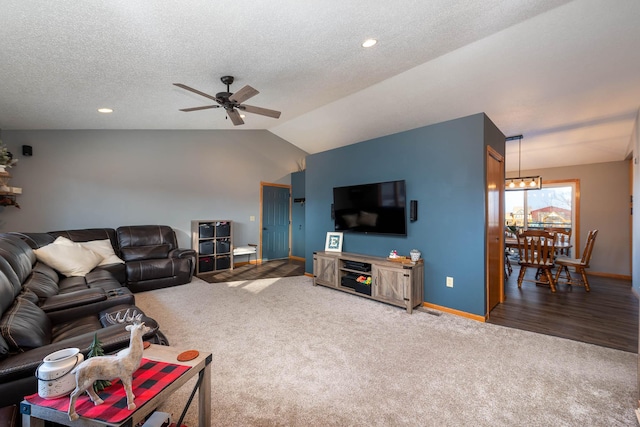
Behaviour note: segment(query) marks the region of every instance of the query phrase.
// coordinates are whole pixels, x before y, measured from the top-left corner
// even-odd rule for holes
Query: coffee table
[[[172,347],[153,344],[144,350],[143,357],[149,360],[189,366],[187,371],[145,403],[133,410],[129,416],[119,423],[114,424],[81,416],[77,421],[70,421],[67,412],[33,404],[24,399],[20,405],[20,411],[22,415],[22,427],[44,427],[45,421],[49,421],[68,426],[97,427],[109,426],[116,427],[134,427],[147,418],[159,405],[173,394],[178,389],[197,374],[199,378],[191,396],[193,397],[198,388],[198,427],[210,427],[211,421],[211,365],[212,357],[211,353],[200,353],[195,359],[184,362],[177,361],[177,356],[185,350]]]

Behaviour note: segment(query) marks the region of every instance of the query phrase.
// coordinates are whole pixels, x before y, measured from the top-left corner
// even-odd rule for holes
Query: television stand
[[[414,263],[404,263],[392,261],[386,258],[349,253],[333,252],[314,252],[313,263],[314,285],[320,285],[405,308],[410,315],[414,307],[421,305],[424,300],[424,263],[422,259]],[[371,284],[366,284],[368,277]]]

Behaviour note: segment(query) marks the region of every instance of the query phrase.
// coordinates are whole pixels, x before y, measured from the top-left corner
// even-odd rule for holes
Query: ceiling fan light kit
[[[197,111],[207,109],[219,108],[221,107],[225,109],[227,116],[235,126],[244,124],[239,111],[261,115],[278,119],[282,113],[278,111],[244,104],[242,103],[260,92],[248,85],[243,87],[235,93],[230,92],[230,86],[234,81],[234,76],[225,76],[221,77],[221,82],[227,86],[226,92],[219,92],[214,96],[205,93],[180,83],[174,83],[174,85],[212,100],[218,104],[181,109],[179,111],[188,112]]]
[[[542,180],[541,176],[537,176],[521,177],[521,142],[524,135],[517,135],[515,136],[507,137],[505,141],[519,140],[519,159],[518,177],[510,178],[505,179],[505,190],[508,191],[538,190],[542,188]]]

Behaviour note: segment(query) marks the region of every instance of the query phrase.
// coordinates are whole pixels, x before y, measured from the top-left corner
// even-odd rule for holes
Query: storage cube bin
[[[214,269],[214,261],[213,257],[200,257],[198,261],[199,268],[198,271],[201,272],[206,272],[213,271]]]
[[[230,253],[231,251],[231,244],[229,240],[218,240],[216,244],[216,252],[217,254]]]
[[[216,224],[216,237],[229,237],[231,232],[231,228],[229,223],[227,222],[220,222]]]
[[[216,257],[216,270],[222,270],[229,269],[230,267],[230,257],[228,256],[218,256],[220,257]]]
[[[200,238],[204,238],[213,237],[214,233],[214,228],[213,224],[203,223],[205,224],[200,224],[199,229],[199,236]]]
[[[199,245],[199,253],[202,255],[206,255],[215,253],[214,252],[214,242],[212,241],[208,241],[204,242],[200,242]]]

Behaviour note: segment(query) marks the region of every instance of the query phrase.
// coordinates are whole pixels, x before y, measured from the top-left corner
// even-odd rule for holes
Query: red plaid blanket
[[[139,369],[134,372],[133,376],[132,389],[135,396],[136,407],[141,407],[183,374],[191,368],[189,366],[153,361],[143,358]],[[131,415],[132,411],[127,409],[127,401],[125,392],[120,380],[117,380],[109,387],[98,393],[104,401],[102,405],[95,406],[86,393],[79,397],[76,402],[76,411],[80,416],[95,419],[109,423],[119,423]],[[55,409],[64,412],[68,411],[70,398],[67,396],[56,399],[43,399],[37,393],[24,398],[31,404]]]

